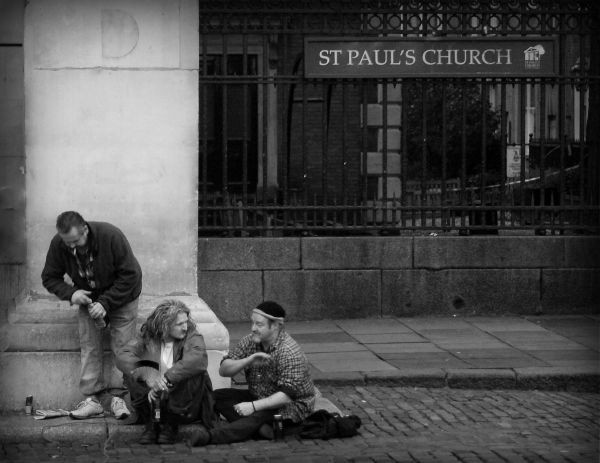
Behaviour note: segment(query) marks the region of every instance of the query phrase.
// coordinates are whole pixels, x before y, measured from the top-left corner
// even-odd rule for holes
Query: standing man
[[[106,222],[86,222],[79,213],[72,211],[60,213],[56,222],[57,233],[51,241],[42,275],[43,286],[50,292],[78,307],[78,323],[81,351],[80,391],[87,397],[70,414],[71,418],[80,419],[103,416],[104,407],[110,403],[111,410],[117,419],[126,418],[130,413],[121,397],[112,396],[107,389],[103,379],[103,327],[108,324],[110,328],[111,348],[114,355],[131,339],[135,338],[138,301],[142,286],[142,271],[124,234],[116,227]],[[65,283],[65,274],[71,279],[72,284]]]
[[[247,390],[229,388],[216,390],[214,394],[215,410],[226,418],[228,423],[210,430],[201,429],[192,436],[191,444],[195,446],[236,442],[246,440],[258,434],[263,437],[273,438],[272,424],[274,413],[282,416],[284,429],[289,428],[301,421],[313,411],[315,402],[315,390],[309,372],[307,359],[296,342],[284,329],[285,310],[278,304],[271,301],[265,301],[257,306],[252,313],[252,333],[242,338],[236,347],[222,360],[219,372],[222,376],[231,377],[244,370],[248,386]]]
[[[145,423],[145,429],[139,441],[143,445],[155,443],[164,444],[173,444],[176,440],[179,424],[200,420],[204,426],[211,427],[214,415],[213,408],[211,380],[207,372],[208,360],[204,339],[196,330],[195,325],[190,318],[190,310],[183,302],[176,300],[166,300],[157,306],[142,326],[139,338],[128,343],[117,355],[117,365],[123,372],[138,418],[137,423]],[[153,425],[152,409],[156,410],[159,405],[160,414],[156,429]]]

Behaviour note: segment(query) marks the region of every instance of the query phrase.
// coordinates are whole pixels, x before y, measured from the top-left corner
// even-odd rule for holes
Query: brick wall
[[[208,238],[199,240],[198,273],[199,294],[223,321],[247,320],[250,309],[262,300],[275,299],[288,310],[290,320],[372,317],[385,316],[535,314],[541,310],[545,313],[600,313],[600,238],[594,237],[439,237],[266,238]]]
[[[323,160],[324,120],[327,116],[328,99],[330,104],[328,124],[326,155],[327,194],[331,199],[335,194],[340,199],[345,175],[346,194],[350,198],[358,195],[361,186],[360,175],[360,144],[362,135],[360,125],[361,110],[360,93],[353,86],[347,87],[345,95],[341,83],[332,80],[327,82],[330,86],[319,82],[315,85],[309,84],[294,86],[291,94],[286,91],[282,96],[279,111],[287,116],[291,103],[290,158],[290,177],[288,181],[291,189],[301,190],[303,185],[303,159],[306,170],[306,181],[308,198],[312,200],[313,195],[321,196],[323,192]],[[285,75],[291,74],[297,56],[303,49],[303,37],[299,35],[289,39],[286,61],[280,63],[278,71]],[[345,150],[342,150],[340,140],[345,140]],[[282,140],[282,146],[286,146],[286,140]],[[301,63],[299,73],[303,72]]]

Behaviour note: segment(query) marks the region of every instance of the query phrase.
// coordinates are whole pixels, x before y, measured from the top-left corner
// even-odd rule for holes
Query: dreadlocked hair
[[[188,324],[192,328],[196,327],[190,316],[190,309],[181,301],[173,299],[169,299],[160,303],[148,317],[140,329],[141,335],[144,341],[148,342],[153,339],[160,339],[162,342],[166,337],[172,324],[180,313],[185,313],[188,317]]]

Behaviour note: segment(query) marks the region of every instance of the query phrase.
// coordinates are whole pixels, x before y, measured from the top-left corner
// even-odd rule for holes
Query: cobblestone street
[[[16,462],[52,461],[179,462],[284,462],[288,463],[323,462],[543,462],[598,462],[600,396],[596,394],[541,391],[432,389],[385,386],[321,386],[323,394],[349,413],[358,415],[363,421],[360,436],[348,439],[320,440],[300,440],[292,437],[281,443],[254,441],[229,445],[189,449],[183,442],[172,446],[139,446],[133,441],[114,441],[110,435],[104,443],[59,443],[3,444],[0,460]]]

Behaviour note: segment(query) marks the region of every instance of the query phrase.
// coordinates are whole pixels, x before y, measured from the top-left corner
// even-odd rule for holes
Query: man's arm
[[[250,402],[242,402],[237,404],[235,408],[241,416],[247,416],[257,411],[264,410],[278,409],[293,401],[287,394],[281,391],[278,391],[271,395],[262,399]]]
[[[130,340],[116,352],[115,358],[116,366],[120,370],[126,375],[130,375],[135,381],[144,383],[154,391],[166,390],[167,386],[167,382],[157,369],[150,366],[140,366],[145,348],[143,341],[138,338]]]
[[[116,277],[112,285],[101,294],[97,300],[108,311],[114,308],[119,307],[128,302],[133,288],[137,284],[140,277],[141,270],[137,262],[129,244],[123,233],[119,231],[116,235],[112,237],[110,245],[113,256]]]
[[[259,359],[263,359],[266,360],[270,358],[270,356],[263,352],[257,352],[245,358],[237,359],[227,358],[224,360],[222,362],[219,369],[219,374],[224,377],[232,377],[234,376],[243,369],[251,365],[251,364]]]
[[[133,374],[137,362],[141,361],[141,351],[142,349],[140,340],[136,338],[129,340],[126,344],[120,347],[115,354],[115,362],[118,369],[123,373],[129,375]],[[141,378],[135,378],[136,380]]]
[[[78,288],[71,286],[64,281],[64,277],[66,270],[60,254],[60,251],[57,240],[60,238],[54,237],[50,245],[48,250],[44,267],[41,275],[43,286],[51,293],[63,300],[71,301],[72,296],[76,292]]]

